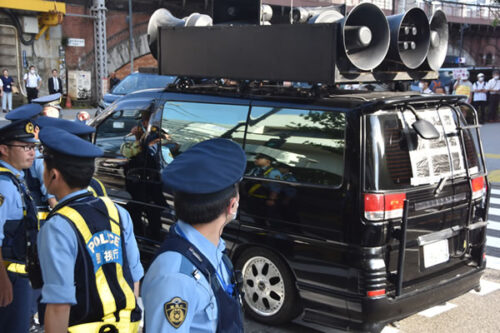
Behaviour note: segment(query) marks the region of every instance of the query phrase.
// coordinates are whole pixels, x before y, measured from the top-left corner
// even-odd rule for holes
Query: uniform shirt
[[[481,90],[486,89],[486,87],[487,83],[485,82],[476,81],[473,85],[473,101],[487,101],[487,94],[484,92],[475,92],[475,90]]]
[[[43,180],[44,166],[43,159],[39,157],[43,156],[42,155],[38,149],[35,149],[35,159],[32,165],[29,169],[33,178],[37,178],[40,183],[40,191],[43,196],[43,199],[46,200],[54,197],[54,196],[48,193]]]
[[[25,75],[24,73],[23,81],[24,79],[26,83],[26,87],[31,88],[37,88],[38,86],[38,82],[42,80],[41,79],[40,77],[36,72],[35,74],[27,73]]]
[[[45,222],[41,228],[38,235],[38,250],[44,283],[42,290],[42,303],[61,304],[76,304],[76,291],[74,275],[74,268],[78,252],[78,242],[76,234],[69,221],[61,216],[55,215]],[[138,247],[133,232],[133,226],[130,216],[123,207],[117,206],[120,216],[122,225],[123,241],[126,251],[127,259],[133,281],[136,282],[140,280],[144,274],[143,268],[140,262]],[[69,199],[73,197],[87,192],[87,190],[81,190],[72,193],[62,198],[61,201]]]
[[[21,195],[18,190],[17,186],[13,182],[9,175],[0,174],[0,202],[3,201],[0,205],[0,246],[2,246],[4,237],[4,225],[7,220],[21,220],[23,217],[23,204]],[[5,161],[0,160],[0,166],[11,170],[21,182],[24,178],[24,172],[16,169]]]
[[[490,93],[493,94],[500,94],[500,79],[495,79],[493,78],[488,81],[486,89],[490,90]]]
[[[159,255],[152,263],[143,281],[142,294],[145,310],[145,316],[147,332],[215,332],[217,328],[218,309],[216,299],[208,281],[203,274],[199,273],[199,279],[181,272],[181,263],[188,260],[178,252],[168,251]],[[225,243],[221,238],[217,247],[189,224],[179,221],[176,228],[180,229],[185,236],[210,262],[217,271],[220,278],[224,279],[224,285],[230,284],[230,278],[222,259]],[[164,308],[164,305],[177,297],[187,303],[187,311],[185,319],[177,329],[168,322]],[[188,261],[195,271],[194,266]]]

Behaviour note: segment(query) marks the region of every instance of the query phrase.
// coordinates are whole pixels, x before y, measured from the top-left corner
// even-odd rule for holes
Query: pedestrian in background
[[[420,80],[419,85],[420,92],[426,94],[432,94],[433,92],[429,87],[429,82],[426,80]]]
[[[61,93],[62,95],[62,82],[60,78],[58,76],[58,71],[55,69],[53,69],[52,72],[52,77],[48,79],[48,84],[49,94]]]
[[[165,187],[174,192],[174,203],[178,222],[172,227],[156,258],[151,265],[144,279],[142,295],[144,301],[146,329],[150,333],[163,332],[243,332],[243,321],[238,283],[231,261],[224,252],[226,244],[221,237],[224,227],[236,218],[239,204],[238,185],[243,176],[246,165],[245,153],[239,145],[227,139],[213,139],[198,143],[181,154],[166,167],[162,174],[162,180]]]
[[[114,72],[113,71],[110,75],[109,84],[109,90],[111,91],[114,87],[115,86],[120,82],[120,79],[116,77],[116,73]]]
[[[462,77],[458,77],[458,78],[454,85],[454,95],[463,95],[467,96],[467,102],[471,104],[472,98],[472,84],[469,80],[469,76],[470,76],[469,72],[467,72],[462,75]]]
[[[10,76],[7,69],[2,70],[2,75],[1,77],[3,94],[2,95],[2,109],[4,113],[8,112],[12,110],[12,87],[14,83],[14,79]]]
[[[38,97],[38,93],[41,86],[42,80],[41,78],[36,71],[36,70],[35,66],[31,65],[29,68],[29,72],[24,75],[23,80],[24,80],[27,93],[28,103],[31,103],[32,100],[37,98]]]
[[[489,80],[486,87],[489,93],[489,104],[488,102],[489,115],[488,120],[493,122],[496,121],[497,115],[500,99],[500,71],[494,69],[492,79]]]
[[[484,79],[485,75],[482,73],[477,74],[477,81],[473,85],[473,104],[479,114],[478,115],[479,121],[482,125],[486,120],[486,116],[487,94],[486,83]]]

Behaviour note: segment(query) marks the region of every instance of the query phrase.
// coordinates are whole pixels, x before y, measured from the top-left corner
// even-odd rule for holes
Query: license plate
[[[449,253],[448,240],[446,239],[429,244],[423,246],[424,267],[427,268],[449,261]]]

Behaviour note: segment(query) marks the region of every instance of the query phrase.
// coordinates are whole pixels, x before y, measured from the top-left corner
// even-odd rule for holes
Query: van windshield
[[[438,139],[422,139],[411,126],[417,120],[411,110],[399,111],[380,111],[366,116],[366,140],[365,189],[370,190],[388,190],[405,188],[428,184],[435,184],[444,178],[454,178],[465,177],[467,164],[471,175],[481,173],[484,169],[480,162],[478,139],[473,130],[464,130],[465,147],[462,147],[461,139],[456,126],[457,120],[463,125],[465,121],[462,116],[458,120],[452,109],[448,107],[441,107],[437,112],[436,108],[416,110],[418,117],[426,120],[433,124],[440,134]]]

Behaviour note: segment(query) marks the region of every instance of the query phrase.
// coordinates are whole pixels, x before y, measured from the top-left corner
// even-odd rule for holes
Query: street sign
[[[68,38],[68,44],[66,45],[73,47],[85,47],[85,41],[84,39],[76,38]]]

